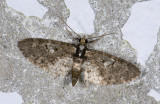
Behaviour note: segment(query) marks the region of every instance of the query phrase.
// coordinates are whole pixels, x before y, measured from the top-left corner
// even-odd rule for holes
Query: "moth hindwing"
[[[95,50],[89,49],[88,50],[87,44],[94,42],[92,41],[89,42],[85,37],[78,39],[79,43],[75,45],[73,44],[63,42],[54,40],[43,39],[37,38],[29,38],[22,40],[18,42],[18,46],[23,55],[33,63],[41,68],[46,70],[52,74],[58,74],[64,73],[61,75],[66,75],[67,73],[71,73],[72,75],[72,84],[74,87],[80,77],[82,72],[84,72],[83,78],[85,79],[82,79],[98,85],[113,84],[119,84],[130,81],[140,75],[140,69],[131,63],[123,59],[117,57],[110,54]],[[65,67],[61,67],[61,69],[57,69],[60,67],[56,66],[59,62],[60,64]],[[71,70],[64,68],[68,66]],[[67,61],[63,60],[67,58]]]

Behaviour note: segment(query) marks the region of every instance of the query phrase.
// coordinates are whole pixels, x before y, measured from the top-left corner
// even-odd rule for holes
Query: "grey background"
[[[5,0],[1,0],[0,3],[0,63],[0,91],[7,92],[13,92],[15,91],[22,95],[25,104],[80,104],[84,103],[91,104],[152,104],[159,104],[152,97],[146,96],[150,89],[154,89],[160,93],[160,85],[159,81],[160,77],[160,32],[157,36],[157,43],[155,46],[154,50],[146,62],[146,66],[142,67],[137,64],[140,68],[142,72],[141,77],[129,83],[118,85],[109,85],[101,87],[94,85],[88,86],[86,87],[82,86],[78,83],[75,87],[70,86],[63,86],[64,76],[61,76],[56,78],[45,71],[41,69],[34,65],[26,59],[22,55],[17,46],[17,42],[22,39],[27,38],[42,38],[59,40],[60,41],[71,42],[71,40],[63,29],[65,26],[57,17],[57,15],[61,16],[65,20],[69,17],[69,13],[65,5],[63,0],[59,1],[55,0],[39,0],[39,2],[49,10],[47,12],[41,21],[38,17],[27,17],[11,8],[7,7]],[[133,63],[136,63],[136,50],[130,47],[129,43],[121,39],[123,35],[120,30],[123,26],[127,20],[130,14],[130,7],[138,0],[89,0],[90,4],[93,9],[95,13],[95,19],[94,24],[95,28],[95,32],[93,36],[101,35],[100,32],[106,33],[111,32],[116,32],[117,34],[105,37],[97,43],[90,46],[91,48],[107,52],[127,60]],[[46,26],[43,21],[43,20],[48,19],[52,22],[49,26]],[[101,28],[102,26],[107,28]]]

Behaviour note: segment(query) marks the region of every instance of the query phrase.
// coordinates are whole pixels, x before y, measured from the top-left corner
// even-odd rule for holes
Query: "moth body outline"
[[[39,67],[48,71],[52,73],[52,74],[59,73],[63,70],[65,72],[70,72],[70,71],[63,69],[58,70],[58,65],[56,68],[52,68],[54,67],[56,62],[61,59],[65,59],[66,57],[74,59],[73,60],[73,64],[69,66],[67,62],[61,63],[65,66],[71,67],[72,81],[72,86],[75,86],[82,72],[84,72],[84,80],[86,80],[90,82],[98,85],[115,84],[119,84],[124,83],[130,81],[139,76],[141,72],[140,72],[139,68],[130,62],[107,53],[102,52],[97,50],[89,49],[86,45],[97,41],[108,34],[105,34],[101,36],[91,38],[87,38],[83,35],[82,39],[78,33],[77,36],[79,38],[74,38],[68,29],[67,31],[72,38],[74,40],[78,41],[78,44],[74,44],[62,42],[60,41],[52,40],[37,38],[29,38],[18,41],[17,45],[24,56],[28,59],[34,64],[39,66]]]

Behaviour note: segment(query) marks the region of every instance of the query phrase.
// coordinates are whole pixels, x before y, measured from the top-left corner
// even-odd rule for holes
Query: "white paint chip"
[[[23,103],[22,96],[20,95],[16,92],[10,93],[6,93],[0,92],[0,104],[22,104]]]
[[[67,24],[76,32],[79,33],[90,34],[94,33],[94,27],[93,23],[94,23],[95,16],[94,12],[89,3],[88,0],[65,0],[65,3],[67,7],[70,11],[70,16],[67,20]]]
[[[16,10],[17,11],[22,12],[24,15],[29,16],[36,16],[42,19],[44,15],[48,9],[46,8],[42,5],[36,0],[6,0],[7,5],[12,8]]]
[[[143,65],[145,65],[145,61],[147,60],[149,56],[153,51],[155,44],[156,46],[157,39],[157,35],[160,25],[160,0],[150,0],[152,1],[148,1],[137,3],[132,7],[131,15],[126,23],[122,29],[123,35],[123,39],[127,40],[131,45],[132,47],[136,49],[138,53],[137,56],[137,61],[141,63]]]
[[[147,95],[153,97],[157,102],[160,101],[160,94],[153,89],[150,89],[149,93],[147,93]]]

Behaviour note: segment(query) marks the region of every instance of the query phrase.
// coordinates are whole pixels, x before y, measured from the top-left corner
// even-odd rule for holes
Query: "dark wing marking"
[[[109,54],[95,50],[87,50],[85,55],[87,58],[85,62],[83,67],[85,70],[85,76],[84,74],[85,79],[93,83],[98,85],[113,84],[119,84],[130,81],[138,76],[139,76],[140,72],[139,68],[136,67],[136,66],[129,62],[124,60],[124,59],[119,58]]]
[[[75,49],[74,45],[67,43],[54,40],[43,39],[37,38],[29,38],[22,40],[18,42],[18,46],[23,55],[33,63],[41,68],[43,68],[47,70],[53,74],[58,73],[60,74],[64,72],[61,71],[65,71],[68,72],[64,69],[67,67],[67,68],[71,68],[72,64],[71,62],[73,62],[72,56],[75,52],[76,48]]]

